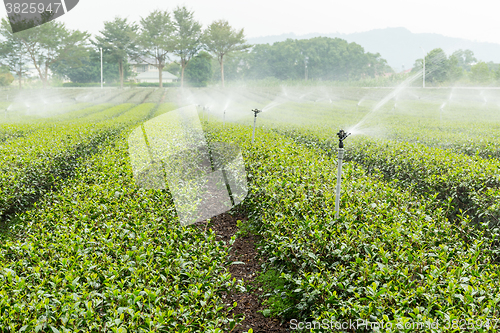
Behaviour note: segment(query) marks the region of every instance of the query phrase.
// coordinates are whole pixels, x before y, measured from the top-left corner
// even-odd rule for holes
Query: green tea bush
[[[421,195],[432,195],[436,194],[438,199],[444,202],[451,202],[454,208],[449,211],[449,219],[453,218],[462,212],[470,216],[476,224],[487,222],[493,228],[500,226],[500,213],[498,202],[500,195],[500,163],[495,159],[484,159],[478,156],[469,156],[438,148],[429,147],[422,144],[363,138],[349,142],[348,149],[345,156],[346,160],[352,160],[364,166],[368,172],[381,172],[388,180],[397,179],[402,187],[410,187]],[[328,138],[298,129],[285,131],[287,135],[293,137],[296,141],[312,147],[319,147],[328,153],[335,155],[338,144],[338,140]]]
[[[223,298],[223,293],[232,290],[236,284],[225,267],[229,247],[216,239],[214,231],[205,232],[195,227],[184,228],[179,225],[171,197],[167,191],[141,190],[135,186],[127,156],[126,131],[99,153],[85,160],[70,180],[58,191],[49,194],[31,210],[18,216],[19,223],[12,227],[11,233],[16,236],[3,241],[0,246],[0,331],[52,332],[218,332],[229,331],[237,322],[228,315],[233,305]]]
[[[0,215],[4,221],[14,216],[17,212],[27,208],[42,195],[51,189],[61,180],[71,176],[80,159],[95,153],[97,148],[115,135],[126,126],[146,118],[153,109],[154,104],[142,104],[132,109],[133,104],[122,104],[104,110],[100,107],[95,107],[88,110],[75,111],[75,114],[87,115],[68,122],[53,122],[30,135],[16,139],[1,147],[0,174]],[[92,112],[101,109],[101,112]]]
[[[249,197],[244,201],[242,209],[247,212],[254,232],[261,236],[260,251],[268,260],[265,269],[279,271],[284,286],[267,290],[269,313],[288,319],[345,321],[358,319],[379,322],[403,323],[410,320],[446,323],[455,319],[490,321],[491,325],[500,315],[497,305],[499,301],[499,267],[494,262],[495,254],[491,238],[484,237],[484,232],[471,226],[466,216],[460,216],[454,224],[445,217],[452,204],[441,204],[436,195],[421,195],[413,187],[403,191],[398,181],[386,181],[381,171],[369,176],[355,162],[345,163],[343,177],[340,219],[334,219],[336,161],[318,148],[307,147],[281,135],[261,130],[257,131],[255,145],[250,145],[251,129],[245,126],[227,126],[223,129],[213,124],[209,128],[212,140],[234,142],[242,147],[251,186]]]

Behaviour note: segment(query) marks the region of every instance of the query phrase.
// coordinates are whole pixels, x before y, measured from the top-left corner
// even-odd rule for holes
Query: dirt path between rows
[[[263,292],[259,290],[260,286],[255,279],[261,270],[262,259],[259,259],[255,246],[256,241],[255,236],[237,237],[231,249],[229,261],[234,262],[242,262],[245,264],[235,264],[228,267],[232,277],[238,280],[243,280],[249,290],[246,292],[238,292],[228,295],[232,303],[237,301],[237,306],[232,312],[233,315],[242,314],[245,316],[245,320],[230,333],[242,333],[248,331],[251,327],[254,333],[275,332],[279,333],[290,332],[286,327],[286,323],[281,325],[279,319],[267,318],[259,312],[266,308],[260,304],[259,297]],[[237,231],[237,220],[246,221],[246,218],[241,216],[235,216],[225,213],[212,218],[208,226],[214,230],[218,236],[218,239],[228,242]]]

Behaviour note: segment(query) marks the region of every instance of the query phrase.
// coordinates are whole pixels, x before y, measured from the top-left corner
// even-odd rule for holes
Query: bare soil
[[[231,304],[237,301],[237,306],[231,313],[235,315],[243,314],[245,318],[231,333],[242,333],[248,331],[251,327],[254,333],[273,332],[290,332],[285,323],[281,324],[279,319],[264,317],[260,311],[266,308],[261,305],[260,298],[263,292],[259,283],[255,280],[261,270],[262,259],[258,257],[255,245],[257,241],[253,235],[236,238],[235,242],[231,247],[229,260],[232,262],[242,262],[245,264],[233,264],[228,267],[232,277],[245,282],[247,292],[235,292],[226,296],[229,298]],[[223,213],[211,219],[209,226],[218,235],[218,239],[228,243],[231,238],[237,231],[237,220],[246,221],[248,218],[241,216],[233,216],[227,213]]]

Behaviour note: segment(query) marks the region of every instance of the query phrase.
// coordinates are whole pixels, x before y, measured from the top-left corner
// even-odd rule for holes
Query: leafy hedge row
[[[150,88],[146,89],[144,88],[142,89],[138,89],[138,93],[128,100],[129,103],[133,103],[137,104],[141,103],[147,99],[154,91],[155,90]]]
[[[84,117],[111,107],[111,104],[103,104],[89,107],[87,103],[80,103],[67,108],[63,114],[58,114],[45,118],[26,116],[9,117],[5,122],[0,124],[0,142],[4,147],[10,140],[33,135],[37,130],[44,129],[62,123],[74,123],[79,118]],[[62,107],[59,111],[62,111]]]
[[[99,112],[95,112],[82,119],[78,118],[75,122],[64,122],[60,124],[53,124],[37,131],[31,135],[19,138],[0,147],[0,215],[4,221],[9,219],[17,212],[27,208],[42,195],[56,185],[60,180],[71,176],[80,159],[95,153],[97,148],[104,142],[118,133],[124,126],[145,119],[153,109],[154,104],[143,104],[131,110],[132,104],[123,104]]]
[[[300,124],[301,127],[308,127],[312,132],[325,131],[333,137],[340,127],[347,129],[358,123],[364,118],[361,129],[366,132],[378,137],[400,142],[409,142],[418,143],[437,148],[449,149],[455,152],[470,155],[477,155],[484,158],[498,158],[500,154],[500,147],[498,143],[500,138],[498,121],[500,120],[496,107],[486,108],[479,103],[473,103],[453,104],[452,110],[444,111],[445,117],[440,119],[440,108],[442,101],[405,100],[396,102],[397,107],[393,110],[394,102],[390,101],[375,112],[371,112],[379,100],[364,100],[359,106],[357,100],[347,100],[332,96],[331,102],[326,98],[318,96],[301,94],[304,98],[298,93],[293,96],[290,92],[287,96],[277,96],[274,102],[283,103],[273,107],[271,112],[265,112],[260,117],[260,122],[268,120],[280,123]],[[258,106],[260,99],[251,97],[253,104]],[[304,100],[310,97],[321,97],[314,102]]]
[[[334,210],[336,175],[336,161],[316,148],[307,148],[291,139],[275,133],[257,131],[255,145],[250,144],[251,131],[248,127],[227,125],[224,129],[212,123],[210,128],[211,140],[234,142],[242,148],[251,185],[250,196],[242,203],[250,218],[249,229],[261,236],[260,251],[270,260],[266,268],[267,272],[277,272],[280,283],[273,289],[266,290],[270,312],[288,319],[348,321],[364,320],[397,324],[407,321],[438,321],[443,325],[452,320],[491,320],[500,318],[499,301],[499,268],[492,258],[496,255],[491,238],[484,237],[481,231],[470,226],[466,217],[460,216],[458,223],[450,223],[446,217],[448,207],[437,202],[435,196],[420,196],[414,189],[402,190],[397,182],[387,182],[381,177],[370,177],[354,162],[346,163],[342,185],[341,218],[334,220]],[[362,328],[356,331],[371,331]]]
[[[438,148],[433,148],[422,144],[403,142],[394,142],[386,140],[377,140],[366,138],[350,138],[345,142],[347,150],[344,159],[355,161],[363,166],[370,172],[380,172],[384,174],[385,178],[398,180],[401,187],[409,187],[421,195],[436,195],[442,202],[451,202],[454,208],[448,212],[451,219],[462,212],[471,217],[477,223],[489,223],[491,228],[500,226],[500,162],[495,159],[484,159],[478,156],[470,156]],[[339,140],[317,133],[295,129],[288,129],[280,132],[307,146],[320,148],[328,153],[336,155]]]
[[[0,244],[0,331],[55,332],[226,332],[231,330],[236,322],[228,313],[233,307],[222,295],[237,286],[225,267],[229,248],[222,242],[216,240],[216,234],[210,230],[206,232],[193,226],[185,228],[179,226],[172,199],[167,191],[141,190],[135,186],[128,157],[125,132],[99,153],[89,158],[77,169],[74,177],[66,182],[59,191],[48,194],[31,210],[19,216],[20,222],[13,227],[12,234],[17,235]],[[141,118],[150,111],[144,105],[129,111],[130,119]]]
[[[160,103],[162,98],[166,93],[166,89],[162,89],[156,88],[151,95],[150,94],[146,100],[146,102],[149,102]]]

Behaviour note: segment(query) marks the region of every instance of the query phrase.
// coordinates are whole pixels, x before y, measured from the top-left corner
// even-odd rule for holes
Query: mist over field
[[[9,20],[2,19],[0,37],[0,332],[283,332],[298,331],[381,332],[453,332],[465,328],[475,332],[498,332],[500,205],[500,65],[472,47],[441,45],[413,45],[418,50],[392,51],[391,59],[411,59],[411,65],[401,69],[369,45],[329,36],[281,40],[266,44],[251,44],[244,31],[223,18],[202,25],[193,10],[180,5],[172,10],[156,9],[137,21],[117,16],[96,34],[70,29],[58,19],[14,33]]]

